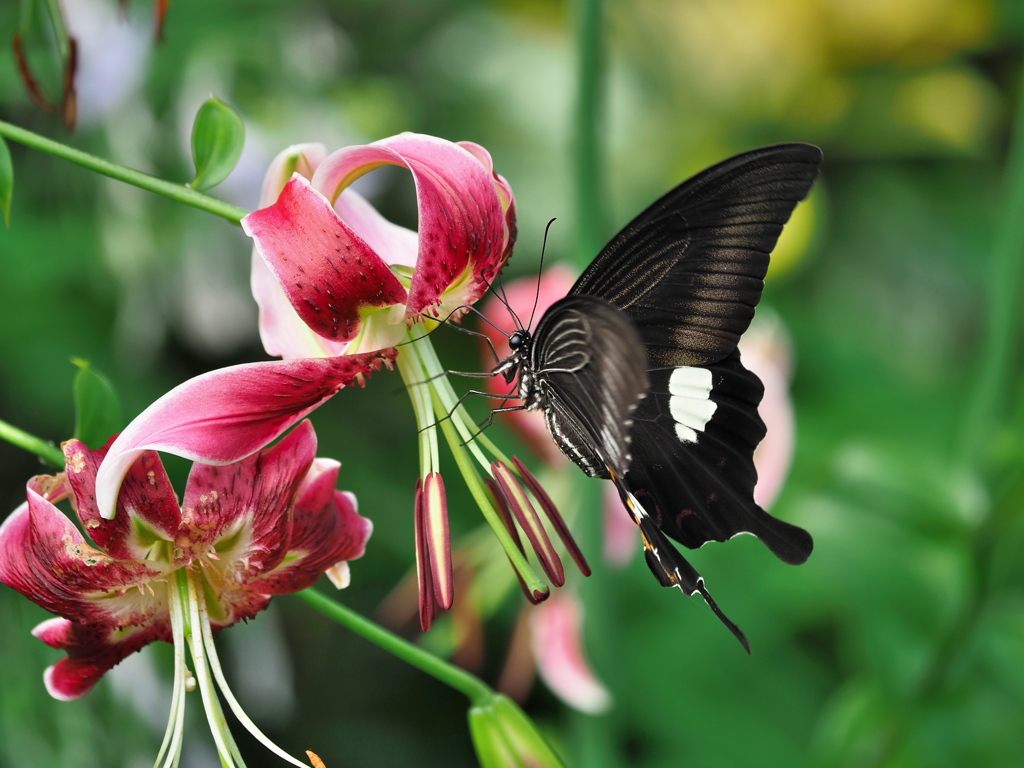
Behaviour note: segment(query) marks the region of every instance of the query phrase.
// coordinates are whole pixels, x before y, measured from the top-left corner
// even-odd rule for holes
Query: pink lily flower
[[[335,489],[339,463],[315,458],[316,436],[308,420],[275,446],[227,466],[193,465],[180,506],[158,454],[147,450],[130,466],[117,498],[117,515],[112,521],[101,517],[96,494],[97,469],[109,449],[91,450],[75,439],[64,443],[66,472],[29,480],[26,501],[0,526],[0,580],[56,615],[33,630],[36,638],[68,654],[44,673],[45,686],[53,697],[67,701],[85,695],[111,667],[156,639],[175,646],[175,679],[170,721],[157,764],[175,765],[180,753],[185,691],[198,684],[223,765],[243,764],[225,724],[213,680],[238,718],[269,748],[300,766],[259,732],[238,705],[223,678],[212,635],[265,609],[273,596],[308,588],[325,572],[340,589],[348,584],[348,561],[362,556],[373,525],[357,513],[354,496]],[[68,498],[88,539],[55,504]],[[186,666],[186,643],[191,652],[193,673]]]
[[[260,208],[241,222],[254,241],[252,287],[260,309],[260,333],[268,353],[286,358],[280,362],[242,365],[198,377],[173,390],[139,416],[113,444],[96,480],[101,511],[113,514],[113,495],[127,466],[141,450],[158,449],[208,463],[232,462],[260,448],[351,381],[361,382],[370,369],[396,362],[410,394],[419,429],[421,462],[415,509],[422,626],[426,629],[438,611],[450,607],[454,594],[445,486],[441,478],[437,433],[441,429],[477,502],[532,596],[541,600],[549,591],[505,530],[495,498],[480,473],[494,478],[494,467],[512,464],[479,431],[460,404],[426,335],[439,319],[458,318],[481,296],[509,256],[515,237],[515,203],[509,184],[494,172],[490,156],[478,145],[407,133],[364,146],[348,147],[329,155],[318,145],[297,145],[279,155],[266,175]],[[386,163],[411,171],[418,198],[419,233],[386,222],[350,185],[357,178]]]
[[[360,382],[382,365],[390,367],[398,353],[394,347],[421,317],[447,315],[479,298],[509,255],[515,236],[515,208],[510,186],[494,172],[489,154],[477,145],[406,133],[368,145],[344,148],[328,156],[318,144],[291,147],[276,158],[265,179],[261,209],[244,218],[242,226],[253,238],[258,259],[252,277],[254,294],[261,307],[260,330],[267,352],[285,360],[239,365],[208,373],[177,386],[136,418],[112,445],[97,478],[98,505],[104,517],[112,517],[117,490],[129,466],[145,449],[159,450],[206,463],[221,464],[239,460],[269,443],[345,386]],[[420,219],[420,234],[390,224],[348,186],[357,178],[386,163],[409,168],[416,184]]]
[[[510,185],[494,171],[490,155],[479,145],[407,133],[367,145],[343,148],[326,157],[321,145],[301,145],[287,149],[273,161],[261,193],[261,208],[243,219],[242,226],[255,242],[252,286],[261,310],[260,329],[267,352],[287,358],[332,355],[393,347],[405,338],[408,327],[425,315],[436,317],[461,316],[485,291],[510,254],[515,240],[515,205]],[[360,194],[348,188],[356,179],[386,163],[405,167],[412,173],[418,197],[419,234],[386,221]]]

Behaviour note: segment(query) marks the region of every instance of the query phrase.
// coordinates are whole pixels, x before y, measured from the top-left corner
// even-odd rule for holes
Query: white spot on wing
[[[695,443],[697,440],[697,432],[677,422],[675,429],[677,438],[682,442],[690,442]]]
[[[676,436],[683,442],[696,442],[698,432],[702,432],[715,413],[717,405],[710,397],[712,389],[712,375],[710,370],[698,367],[681,366],[674,369],[669,380],[670,412],[676,422]]]

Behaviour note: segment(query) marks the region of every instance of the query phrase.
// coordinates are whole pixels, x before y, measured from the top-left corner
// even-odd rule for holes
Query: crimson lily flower
[[[193,465],[180,506],[157,453],[146,450],[129,468],[117,499],[117,516],[111,520],[101,517],[96,494],[97,469],[109,449],[91,450],[75,439],[63,444],[67,470],[55,476],[37,476],[27,483],[27,501],[0,526],[0,580],[58,616],[39,625],[32,634],[68,655],[46,670],[43,678],[52,697],[73,700],[86,694],[107,671],[129,655],[157,639],[174,644],[175,670],[171,716],[157,765],[176,765],[180,751],[186,689],[198,684],[223,766],[243,765],[225,722],[213,681],[240,721],[269,748],[297,765],[302,765],[263,736],[239,707],[222,674],[212,635],[265,609],[273,596],[306,589],[325,572],[340,589],[348,583],[348,561],[362,556],[373,525],[357,513],[354,496],[335,489],[339,465],[335,460],[315,459],[316,437],[310,422],[304,422],[277,445],[227,466]],[[54,504],[68,498],[88,539]],[[186,666],[186,643],[191,652],[192,672]]]

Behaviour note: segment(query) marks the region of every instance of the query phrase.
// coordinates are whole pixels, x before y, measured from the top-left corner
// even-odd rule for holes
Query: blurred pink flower
[[[766,435],[755,451],[754,460],[758,481],[754,491],[754,500],[764,509],[770,509],[781,491],[789,472],[795,449],[796,428],[794,407],[790,394],[790,384],[792,373],[792,342],[782,320],[776,315],[762,307],[739,343],[743,364],[760,378],[764,386],[764,395],[758,409],[767,429]]]
[[[530,324],[531,318],[535,321],[555,302],[565,297],[576,280],[575,271],[563,264],[556,264],[545,271],[540,278],[526,277],[510,281],[502,286],[502,293],[508,305],[494,295],[488,298],[480,310],[495,325],[480,323],[479,328],[488,338],[500,357],[507,353],[507,337],[497,329],[517,329],[519,323]],[[556,445],[547,429],[543,413],[538,410],[516,410],[501,414],[528,446],[550,466],[558,466],[569,461]],[[507,383],[502,376],[492,376],[486,380],[487,390],[499,394],[507,394],[514,391],[515,383]],[[485,364],[492,367],[498,363],[492,359],[490,348],[487,344],[483,348]]]
[[[531,614],[532,646],[538,671],[548,687],[566,703],[578,710],[590,714],[601,714],[611,707],[611,695],[590,668],[582,643],[583,607],[576,595],[568,591],[560,591],[544,603],[534,608]]]

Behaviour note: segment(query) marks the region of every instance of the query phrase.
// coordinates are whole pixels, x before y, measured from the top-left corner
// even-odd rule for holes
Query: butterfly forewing
[[[747,152],[715,165],[676,187],[646,209],[611,240],[572,288],[571,295],[592,295],[606,299],[628,314],[640,330],[652,366],[705,365],[730,355],[749,323],[760,298],[772,248],[797,203],[808,194],[822,160],[819,148],[804,144],[783,144]]]
[[[609,469],[623,476],[629,465],[629,436],[632,423],[631,414],[648,389],[646,354],[636,329],[622,312],[603,300],[591,297],[568,297],[555,304],[545,313],[534,336],[530,366],[535,383],[541,394],[549,430],[563,452],[591,476],[607,477]]]

